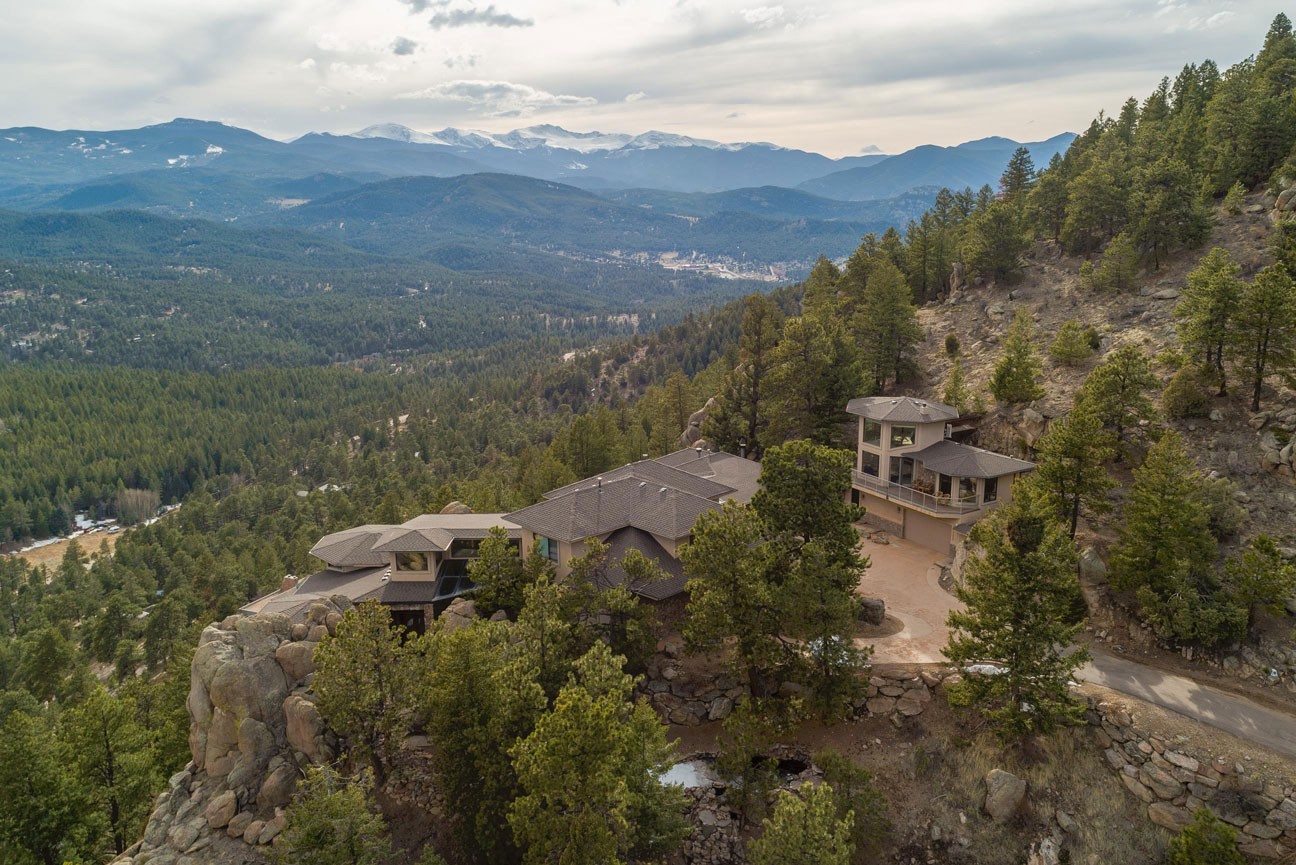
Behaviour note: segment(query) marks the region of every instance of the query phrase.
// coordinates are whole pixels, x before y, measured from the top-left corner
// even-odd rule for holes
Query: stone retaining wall
[[[667,723],[685,726],[697,726],[705,722],[724,720],[732,711],[735,703],[747,693],[747,688],[727,674],[713,675],[709,672],[690,673],[684,662],[684,647],[680,638],[670,638],[660,642],[649,664],[641,690],[647,697],[650,703]]]
[[[1248,856],[1265,859],[1280,859],[1296,849],[1296,792],[1289,778],[1278,784],[1253,774],[1243,763],[1190,751],[1135,728],[1133,717],[1118,705],[1091,700],[1089,719],[1106,761],[1128,790],[1147,805],[1147,816],[1152,822],[1176,832],[1188,824],[1194,811],[1204,807],[1238,830],[1239,849]]]

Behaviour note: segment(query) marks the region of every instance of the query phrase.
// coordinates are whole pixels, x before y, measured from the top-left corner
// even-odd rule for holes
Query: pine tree
[[[999,181],[999,195],[1004,202],[1019,208],[1023,205],[1036,180],[1035,168],[1029,149],[1021,145],[1014,151]]]
[[[838,285],[842,277],[842,272],[831,260],[821,255],[816,261],[803,285],[802,300],[802,310],[804,314],[823,321],[833,316],[838,304]],[[748,326],[747,316],[755,313],[765,317],[768,310],[758,309],[757,300],[762,301],[777,312],[777,309],[767,297],[758,294],[750,296],[744,300],[744,319],[743,330],[744,334],[750,330],[758,335],[762,329]],[[759,322],[763,328],[765,322]]]
[[[308,768],[298,799],[286,811],[287,823],[283,831],[279,849],[285,865],[386,865],[392,852],[386,824],[372,797],[372,782],[365,774],[353,779],[343,778],[328,766]]]
[[[1085,402],[1101,421],[1104,428],[1114,432],[1118,458],[1127,442],[1129,432],[1156,417],[1155,408],[1149,395],[1158,385],[1150,360],[1144,352],[1136,346],[1126,345],[1115,351],[1088,376],[1077,396],[1077,403]]]
[[[658,780],[673,762],[673,744],[666,741],[665,728],[647,702],[633,702],[634,680],[621,672],[622,659],[597,642],[576,664],[570,683],[559,694],[551,713],[541,717],[532,732],[511,749],[522,793],[510,807],[508,820],[528,865],[559,862],[574,865],[611,865],[663,856],[676,846],[684,835],[682,790]]]
[[[1029,482],[1037,485],[1041,494],[1041,503],[1047,506],[1055,516],[1069,524],[1069,536],[1074,540],[1082,510],[1091,514],[1106,513],[1112,509],[1106,495],[1116,485],[1103,465],[1114,456],[1111,434],[1105,431],[1100,420],[1089,404],[1080,401],[1069,415],[1053,421],[1038,446],[1036,470]]]
[[[1198,642],[1211,645],[1236,636],[1245,628],[1245,613],[1218,593],[1211,570],[1217,554],[1216,541],[1210,530],[1210,516],[1204,495],[1202,479],[1178,434],[1169,429],[1149,451],[1144,463],[1135,472],[1110,564],[1113,585],[1120,590],[1136,592],[1141,610],[1161,637],[1180,642]]]
[[[1272,538],[1261,534],[1255,538],[1248,549],[1225,564],[1225,580],[1238,604],[1248,612],[1248,628],[1254,624],[1254,611],[1259,608],[1278,616],[1284,612],[1284,602],[1296,592],[1296,565],[1286,562]]]
[[[400,630],[393,628],[389,608],[373,600],[368,600],[344,614],[335,635],[321,641],[314,654],[316,669],[314,684],[320,713],[332,729],[347,739],[354,755],[369,762],[378,785],[383,785],[409,722],[405,712],[411,699],[412,666],[404,661],[410,650],[403,645]]]
[[[147,731],[136,721],[134,700],[112,695],[102,689],[96,689],[80,704],[66,714],[61,722],[63,738],[70,748],[74,775],[106,820],[114,854],[121,854],[130,842],[142,833],[152,802],[152,794],[162,780]]]
[[[972,408],[972,394],[965,382],[965,376],[961,358],[956,357],[953,361],[942,395],[943,402],[953,407],[961,414],[967,413]]]
[[[1026,200],[1026,210],[1029,218],[1038,232],[1058,243],[1060,239],[1067,212],[1067,186],[1062,167],[1062,156],[1055,153],[1051,159],[1048,168],[1040,174],[1034,187],[1029,193]]]
[[[1208,366],[1214,367],[1219,381],[1221,396],[1226,393],[1224,363],[1224,351],[1232,336],[1234,325],[1243,290],[1239,267],[1225,249],[1216,246],[1187,277],[1187,284],[1175,313],[1179,323],[1179,334],[1182,344]]]
[[[1259,411],[1264,382],[1269,375],[1296,370],[1296,285],[1282,264],[1275,263],[1261,270],[1251,282],[1243,287],[1234,318],[1230,338],[1230,349],[1250,380],[1252,394],[1251,411]]]
[[[785,791],[781,793],[772,816],[764,821],[762,836],[749,844],[749,857],[753,865],[849,865],[855,848],[851,838],[854,816],[849,811],[845,818],[838,817],[834,791],[825,782],[804,787],[800,795]]]
[[[1128,292],[1136,288],[1139,269],[1139,254],[1133,239],[1128,231],[1122,231],[1114,237],[1103,253],[1097,276],[1097,285],[1107,292]]]
[[[789,439],[814,438],[831,435],[831,431],[821,429],[821,422],[825,414],[828,400],[827,383],[832,362],[832,339],[821,324],[813,319],[804,317],[791,319],[785,327],[782,338],[774,352],[765,390],[765,402],[768,407],[768,426],[762,431],[761,446],[767,449]],[[835,408],[844,410],[844,404]]]
[[[1245,201],[1246,190],[1240,182],[1235,182],[1229,189],[1224,198],[1221,205],[1228,215],[1236,216],[1240,214]]]
[[[1039,383],[1041,371],[1033,343],[1033,324],[1029,314],[1024,308],[1017,311],[1004,343],[1004,354],[996,365],[990,381],[990,391],[1000,403],[1013,404],[1030,402],[1044,395],[1044,390]]]
[[[1139,243],[1151,256],[1154,269],[1159,269],[1167,254],[1178,246],[1195,246],[1206,238],[1210,225],[1210,216],[1198,199],[1197,184],[1187,165],[1177,159],[1163,157],[1137,173],[1131,203],[1135,235]]]
[[[1022,485],[1013,500],[977,523],[970,536],[980,550],[967,560],[963,583],[955,592],[967,609],[949,613],[950,638],[944,654],[956,667],[991,660],[1004,667],[999,675],[968,675],[955,689],[951,699],[963,705],[975,705],[1008,736],[1051,730],[1058,721],[1078,719],[1084,707],[1069,696],[1070,675],[1088,659],[1085,650],[1066,651],[1082,624],[1070,623],[1079,598],[1076,550],[1063,525],[1052,516],[1029,485]]]
[[[696,650],[723,645],[728,640],[733,639],[733,663],[749,682],[757,682],[782,659],[775,637],[781,626],[781,598],[779,586],[772,580],[770,550],[763,544],[766,529],[760,516],[752,506],[726,502],[720,511],[706,511],[696,521],[690,542],[681,548],[680,556],[688,581],[688,612],[683,631],[686,642]]]
[[[1020,275],[1022,268],[1022,257],[1029,247],[1029,240],[1018,209],[1005,202],[993,202],[970,219],[966,227],[962,250],[964,261],[972,272],[994,282],[1011,282]]]
[[[42,865],[59,865],[64,862],[80,860],[82,853],[90,858],[94,852],[85,849],[84,811],[86,804],[83,790],[70,771],[68,756],[42,719],[14,710],[7,718],[0,718],[0,848],[16,862],[38,862]]]
[[[863,375],[874,391],[880,390],[890,381],[896,381],[911,370],[913,351],[925,336],[917,321],[917,311],[912,302],[911,292],[900,270],[887,261],[874,266],[869,273],[863,309],[853,322],[851,329],[862,348]],[[835,398],[858,396],[859,383],[855,383],[856,393],[850,394],[840,387]]]

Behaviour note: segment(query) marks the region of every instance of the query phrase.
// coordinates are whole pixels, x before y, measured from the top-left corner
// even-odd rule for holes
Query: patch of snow
[[[206,155],[219,155],[224,152],[224,148],[213,144],[209,144],[205,151]]]
[[[399,124],[389,123],[372,125],[354,133],[348,137],[367,139],[378,138],[418,144],[429,144],[444,145],[448,143],[434,135],[418,131]]]
[[[573,162],[569,164],[568,163],[567,168],[571,170],[584,170],[588,169],[588,165],[583,163],[577,162]]]

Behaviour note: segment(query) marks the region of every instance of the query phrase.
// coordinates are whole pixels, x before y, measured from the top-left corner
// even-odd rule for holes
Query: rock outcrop
[[[171,781],[155,803],[143,840],[117,861],[125,865],[197,865],[201,863],[259,863],[267,860],[262,851],[278,836],[286,821],[284,811],[306,766],[334,761],[338,754],[338,742],[326,728],[314,704],[310,688],[314,672],[314,651],[320,639],[334,631],[351,602],[340,596],[311,604],[303,622],[293,622],[281,614],[234,615],[203,630],[193,659],[189,697],[191,763]]]

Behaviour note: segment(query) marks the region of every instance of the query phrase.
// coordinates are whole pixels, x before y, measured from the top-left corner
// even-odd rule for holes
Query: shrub
[[[1095,351],[1086,332],[1076,320],[1067,320],[1060,329],[1056,338],[1049,348],[1049,355],[1058,363],[1069,366],[1078,365],[1091,357]]]
[[[1246,191],[1240,182],[1235,182],[1225,195],[1222,204],[1224,210],[1230,215],[1236,216],[1241,213],[1245,200],[1245,195]]]
[[[1202,491],[1207,510],[1210,530],[1217,540],[1226,540],[1237,534],[1246,515],[1245,510],[1236,503],[1237,485],[1229,479],[1221,477],[1203,479]]]
[[[386,825],[372,801],[372,780],[367,772],[353,779],[344,778],[328,767],[308,769],[299,797],[287,810],[287,824],[283,832],[279,859],[286,865],[380,865],[389,859],[391,851]]]
[[[887,797],[874,786],[872,774],[850,758],[833,749],[825,749],[814,754],[813,761],[823,772],[824,782],[836,792],[837,818],[844,819],[849,812],[855,814],[851,837],[856,849],[863,849],[877,842],[891,830],[887,815]]]
[[[1245,865],[1246,860],[1236,847],[1236,830],[1220,820],[1208,809],[1202,808],[1195,812],[1193,819],[1169,845],[1167,860],[1167,865]]]
[[[945,351],[948,356],[953,357],[959,353],[961,346],[958,336],[954,333],[950,333],[946,335],[944,343]]]
[[[1210,397],[1203,383],[1200,369],[1194,366],[1185,366],[1176,373],[1162,394],[1163,409],[1170,418],[1206,417],[1210,409]]]

